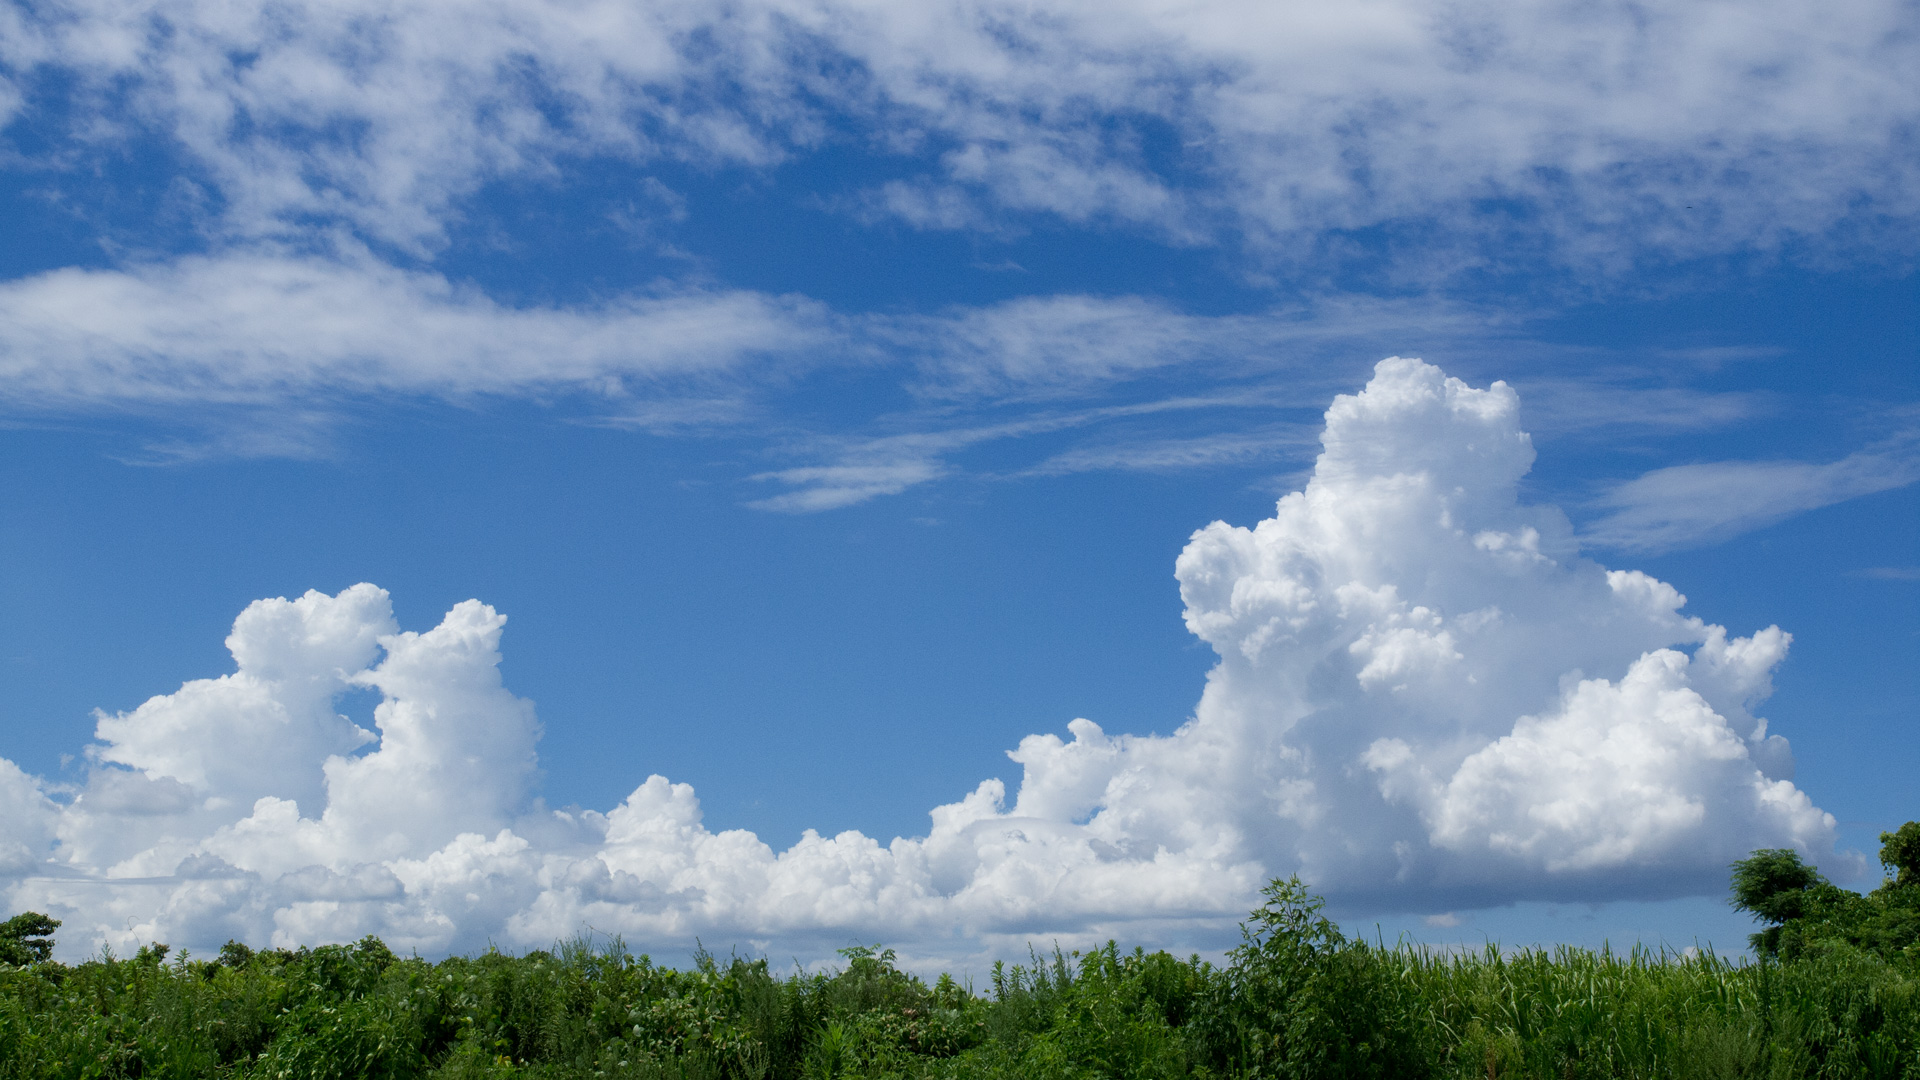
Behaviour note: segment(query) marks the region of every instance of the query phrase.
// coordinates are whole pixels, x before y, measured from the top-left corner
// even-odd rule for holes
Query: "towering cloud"
[[[1188,626],[1220,656],[1191,719],[1170,736],[1110,735],[1083,718],[1058,735],[1029,735],[1010,755],[1025,771],[1011,804],[997,779],[932,812],[928,835],[883,844],[856,832],[804,839],[779,853],[748,832],[706,830],[692,789],[653,775],[610,812],[547,812],[528,799],[538,727],[531,706],[503,688],[497,667],[504,617],[472,600],[427,633],[398,632],[385,593],[371,585],[251,604],[227,639],[238,669],[100,720],[85,788],[65,794],[0,760],[0,872],[9,904],[63,917],[68,951],[158,939],[204,947],[227,939],[307,943],[373,934],[428,953],[497,941],[540,945],[589,925],[640,942],[776,939],[795,948],[876,936],[931,952],[975,951],[1032,935],[1179,940],[1237,917],[1267,877],[1295,872],[1352,907],[1428,911],[1533,898],[1663,897],[1721,889],[1726,862],[1760,845],[1833,856],[1834,822],[1792,784],[1789,747],[1753,714],[1791,640],[1775,626],[1741,639],[1681,613],[1685,598],[1664,582],[1582,559],[1562,513],[1517,498],[1534,453],[1506,384],[1476,390],[1417,360],[1390,358],[1362,392],[1334,400],[1312,480],[1251,529],[1217,522],[1195,534],[1176,564]],[[356,687],[381,693],[372,733],[335,714],[333,700]]]

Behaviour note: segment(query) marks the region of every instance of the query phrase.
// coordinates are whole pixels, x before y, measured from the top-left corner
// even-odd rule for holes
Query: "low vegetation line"
[[[691,970],[663,968],[613,942],[596,947],[584,939],[515,957],[495,952],[434,962],[397,957],[375,937],[350,945],[256,951],[231,941],[216,959],[168,958],[166,945],[66,966],[50,959],[56,920],[29,911],[0,925],[0,1078],[183,1077],[337,1078],[490,1077],[615,1078],[1018,1078],[1022,1080],[1185,1077],[1920,1078],[1920,822],[1882,836],[1886,883],[1865,896],[1834,887],[1790,851],[1761,851],[1733,865],[1733,903],[1762,921],[1752,960],[1668,952],[1561,949],[1453,953],[1348,940],[1298,879],[1272,882],[1223,965],[1115,946],[995,967],[988,987],[926,981],[899,970],[889,949],[849,948],[835,971],[777,975],[764,960],[699,954]]]

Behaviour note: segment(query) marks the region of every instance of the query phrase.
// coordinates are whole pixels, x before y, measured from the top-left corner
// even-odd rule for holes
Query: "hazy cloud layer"
[[[1794,846],[1843,871],[1856,867],[1833,852],[1834,822],[1793,785],[1789,747],[1754,713],[1790,640],[1774,626],[1741,638],[1680,613],[1685,599],[1664,582],[1582,559],[1563,514],[1516,500],[1534,454],[1509,387],[1475,390],[1416,360],[1387,359],[1363,392],[1333,401],[1312,479],[1252,528],[1216,523],[1196,533],[1176,563],[1189,628],[1220,655],[1192,718],[1171,736],[1110,735],[1088,719],[1024,739],[1010,755],[1024,770],[1012,799],[997,780],[932,811],[927,835],[882,843],[852,831],[775,851],[749,832],[707,830],[692,788],[654,775],[612,810],[552,812],[529,800],[539,723],[499,679],[502,615],[469,600],[427,633],[399,632],[385,593],[371,585],[251,604],[227,641],[238,669],[99,720],[87,781],[69,790],[0,762],[0,864],[8,904],[65,918],[68,952],[158,939],[205,949],[227,939],[312,943],[378,933],[403,950],[543,944],[589,925],[639,943],[761,941],[799,952],[882,938],[934,959],[1011,948],[1030,937],[1191,942],[1238,916],[1267,876],[1297,872],[1351,908],[1438,913],[1525,898],[1653,898],[1719,891],[1728,861],[1757,846]],[[358,687],[380,692],[373,733],[334,713],[333,699]]]
[[[1913,237],[1917,49],[1914,8],[1897,0],[1659,4],[1507,2],[1469,6],[1389,0],[1333,6],[1228,0],[1188,5],[960,0],[906,6],[857,0],[753,0],[734,4],[446,0],[236,5],[209,0],[51,0],[0,15],[0,113],[33,123],[39,168],[72,169],[148,139],[187,160],[178,198],[220,235],[285,235],[337,224],[423,254],[436,248],[476,190],[497,179],[551,182],[584,158],[762,168],[834,145],[885,160],[896,179],[825,193],[852,213],[933,229],[1010,230],[1028,216],[1136,228],[1180,244],[1239,236],[1278,261],[1377,260],[1421,278],[1530,257],[1607,268],[1646,253],[1684,257],[1841,236],[1843,243],[1904,250]],[[1379,226],[1405,229],[1376,252],[1352,235]]]

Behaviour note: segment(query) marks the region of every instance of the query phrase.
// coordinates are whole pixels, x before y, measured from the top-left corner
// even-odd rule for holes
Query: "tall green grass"
[[[998,966],[982,988],[913,977],[884,949],[849,949],[833,971],[777,974],[762,960],[699,955],[688,970],[665,969],[614,944],[579,941],[517,957],[495,952],[434,962],[396,957],[379,942],[255,954],[235,945],[213,961],[166,957],[161,950],[69,966],[45,962],[0,971],[0,1077],[264,1077],[285,1078],[516,1077],[830,1080],[841,1077],[1019,1078],[1025,1080],[1157,1077],[1920,1078],[1920,964],[1842,948],[1794,961],[1736,962],[1710,954],[1569,949],[1452,953],[1347,941],[1296,883],[1276,883],[1225,965],[1111,946],[1081,954],[1034,954],[1025,965]]]

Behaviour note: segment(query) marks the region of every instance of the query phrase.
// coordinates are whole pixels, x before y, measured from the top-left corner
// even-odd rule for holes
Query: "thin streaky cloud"
[[[1734,425],[1774,411],[1779,405],[1777,396],[1761,390],[1709,390],[1673,385],[1635,385],[1655,376],[1646,367],[1634,367],[1582,377],[1516,378],[1515,385],[1526,393],[1528,417],[1537,432],[1549,436],[1612,434],[1624,429],[1647,429],[1682,432],[1710,430]]]
[[[869,320],[867,330],[875,342],[915,358],[921,377],[911,388],[930,400],[1061,398],[1166,373],[1204,368],[1210,381],[1286,374],[1301,406],[1323,398],[1352,372],[1329,373],[1326,363],[1343,359],[1357,368],[1368,354],[1408,348],[1410,344],[1500,336],[1514,317],[1439,298],[1385,299],[1360,295],[1333,295],[1251,314],[1195,315],[1161,299],[1135,295],[1105,297],[1067,294],[1024,297],[992,305],[949,308],[935,315]]]
[[[945,470],[935,462],[910,460],[883,464],[819,466],[781,470],[751,477],[756,480],[775,480],[797,486],[799,490],[748,502],[748,507],[769,511],[793,513],[808,513],[845,508],[877,497],[896,494],[939,477]]]
[[[114,269],[62,269],[0,283],[0,400],[13,410],[72,411],[235,405],[311,407],[362,393],[448,399],[580,392],[606,399],[605,422],[653,429],[716,423],[744,412],[740,382],[774,385],[817,365],[900,368],[902,383],[932,405],[1028,400],[1042,407],[1205,361],[1208,382],[1217,386],[1245,373],[1289,372],[1298,405],[1317,399],[1337,376],[1314,372],[1311,362],[1335,353],[1361,357],[1423,325],[1428,338],[1463,332],[1471,317],[1443,306],[1340,301],[1267,315],[1199,316],[1141,297],[1042,296],[934,315],[847,316],[806,298],[743,290],[698,289],[634,292],[568,306],[515,306],[435,272],[402,270],[356,251],[329,259],[251,248]],[[699,380],[727,378],[724,389]]]
[[[514,307],[431,271],[403,271],[358,252],[325,259],[257,248],[116,269],[55,271],[0,284],[0,403],[16,415],[144,412],[172,425],[130,458],[147,465],[236,457],[328,455],[333,426],[370,398],[472,402],[488,398],[591,400],[583,421],[674,435],[756,432],[791,464],[751,477],[796,489],[749,501],[761,509],[804,513],[838,509],[968,471],[954,457],[965,448],[1176,411],[1221,410],[1249,415],[1200,440],[1169,439],[1164,431],[1120,430],[994,474],[1025,475],[1106,469],[1198,468],[1250,461],[1273,450],[1270,419],[1251,415],[1320,401],[1351,367],[1411,339],[1466,357],[1525,348],[1524,325],[1444,302],[1336,297],[1260,315],[1200,316],[1142,297],[1044,296],[929,315],[845,316],[807,299],[735,289],[617,295],[585,306]],[[1917,473],[1911,438],[1830,464],[1729,462],[1659,469],[1606,494],[1586,539],[1599,546],[1648,551],[1713,541],[1836,501],[1909,483]],[[1683,431],[1732,425],[1775,406],[1766,394],[1660,385],[1644,357],[1583,356],[1591,375],[1568,375],[1569,357],[1543,346],[1544,377],[1525,380],[1543,436],[1636,427]],[[896,416],[838,416],[838,430],[796,434],[789,422],[767,424],[800,373],[830,368],[891,373],[919,404]],[[1166,387],[1160,375],[1176,374],[1197,392],[1123,400]]]
[[[759,473],[748,479],[788,483],[801,490],[745,504],[753,508],[786,512],[815,512],[846,507],[963,471],[949,460],[952,454],[980,444],[1022,439],[1111,422],[1185,411],[1264,409],[1276,407],[1280,396],[1272,388],[1255,387],[1209,395],[1185,396],[1068,411],[1045,411],[1016,420],[966,427],[937,428],[864,438],[833,436],[798,440],[783,449],[790,455],[810,457],[822,463]],[[1215,450],[1212,462],[1201,460],[1207,452],[1196,446],[1183,451],[1189,467],[1225,463],[1235,455],[1223,446]],[[927,424],[930,417],[912,414],[887,418],[889,424],[914,426]],[[1169,444],[1156,451],[1164,460],[1160,467],[1172,467],[1182,451]],[[1015,476],[1037,475],[1040,470],[1017,470]],[[1110,456],[1123,452],[1111,445],[1103,452]],[[1079,467],[1049,471],[1090,471]],[[1123,467],[1112,463],[1091,468]]]
[[[807,301],[739,290],[630,295],[605,305],[513,308],[434,273],[402,271],[374,260],[333,261],[248,251],[117,270],[64,269],[0,284],[0,395],[12,406],[49,410],[221,404],[277,405],[376,392],[451,398],[573,389],[619,399],[630,384],[720,374],[760,357],[795,355],[829,336],[824,309]]]
[[[1794,461],[1736,461],[1688,464],[1654,470],[1613,488],[1598,501],[1608,512],[1588,526],[1581,539],[1590,546],[1619,550],[1653,552],[1707,544],[1779,522],[1796,514],[1909,485],[1920,479],[1920,432],[1911,432],[1886,445],[1823,464]]]
[[[1021,475],[1044,476],[1100,471],[1132,471],[1165,472],[1268,460],[1289,456],[1311,456],[1318,451],[1318,431],[1305,424],[1252,431],[1229,432],[1192,438],[1145,439],[1135,442],[1080,446],[1055,455],[1024,471]]]

